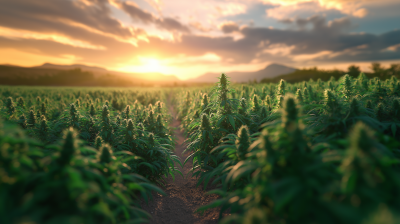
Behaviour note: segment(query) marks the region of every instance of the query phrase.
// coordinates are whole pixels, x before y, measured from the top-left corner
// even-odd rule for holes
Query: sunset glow
[[[141,57],[136,61],[138,61],[137,65],[130,65],[122,66],[118,68],[116,68],[116,70],[125,72],[140,73],[152,73],[169,74],[166,72],[170,71],[170,68],[161,63],[159,59],[153,58],[149,58]],[[145,77],[148,78],[150,77]]]
[[[259,70],[272,63],[276,63],[294,67],[334,65],[392,61],[400,61],[400,26],[398,22],[400,18],[400,2],[395,0],[376,1],[372,0],[242,0],[232,1],[210,0],[150,0],[59,1],[47,1],[43,3],[26,0],[5,0],[0,9],[0,50],[10,54],[0,54],[0,64],[9,64],[31,66],[47,63],[93,65],[111,70],[138,73],[158,73],[172,75],[184,80],[199,76],[208,72],[219,72],[242,71],[245,67],[250,71]]]
[[[153,58],[146,58],[144,59],[143,60],[143,72],[163,72],[163,68],[158,60]]]

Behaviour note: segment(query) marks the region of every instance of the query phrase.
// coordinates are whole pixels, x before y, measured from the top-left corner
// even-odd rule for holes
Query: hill
[[[270,78],[275,78],[275,77],[293,72],[297,69],[278,64],[271,64],[261,70],[253,72],[236,72],[238,71],[230,72],[226,73],[230,79],[230,81],[237,82],[246,82],[255,80],[259,81],[263,79]],[[212,73],[210,72],[196,78],[187,80],[189,82],[216,82],[216,77],[220,77],[220,73]]]
[[[90,66],[80,64],[66,65],[60,65],[48,63],[44,63],[43,65],[39,66],[31,67],[34,68],[46,68],[64,70],[76,69],[78,68],[85,71],[99,72],[106,73],[108,72],[108,70],[100,67]]]

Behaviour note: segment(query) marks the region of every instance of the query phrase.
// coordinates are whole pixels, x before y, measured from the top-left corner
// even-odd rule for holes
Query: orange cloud
[[[46,40],[53,41],[55,42],[82,48],[101,50],[106,50],[107,48],[105,46],[95,45],[85,41],[73,39],[70,38],[59,34],[49,34],[43,33],[24,30],[12,29],[0,26],[0,30],[1,36],[12,39],[27,39]]]
[[[366,16],[368,13],[368,12],[365,8],[361,8],[361,9],[356,10],[352,15],[356,17],[362,18]]]

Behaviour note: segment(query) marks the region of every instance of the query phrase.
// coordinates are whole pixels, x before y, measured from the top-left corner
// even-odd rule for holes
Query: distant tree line
[[[90,86],[113,87],[132,87],[136,86],[145,87],[174,87],[197,86],[202,86],[209,85],[206,83],[189,83],[176,81],[172,82],[165,81],[164,83],[155,81],[138,80],[134,78],[126,77],[122,77],[110,74],[96,76],[91,71],[84,71],[79,68],[67,70],[57,70],[55,69],[41,70],[29,68],[17,68],[12,66],[0,65],[0,85],[8,85],[13,86],[17,85],[28,86]]]
[[[38,76],[30,76],[22,73],[11,76],[0,77],[0,83],[7,85],[35,85],[50,86],[54,85],[59,86],[65,86],[85,84],[93,81],[96,79],[92,73],[83,71],[80,69],[73,69],[71,70],[63,70],[56,74],[46,74]]]
[[[346,74],[353,77],[357,77],[361,72],[360,67],[355,65],[352,65],[348,67],[347,71],[342,71],[337,69],[329,70],[323,70],[316,67],[303,69],[299,69],[291,73],[273,78],[265,78],[260,81],[262,83],[274,83],[278,82],[282,79],[290,83],[305,81],[312,79],[316,80],[321,79],[322,81],[326,81],[333,77],[337,79]],[[383,80],[390,78],[394,75],[400,77],[400,64],[391,64],[388,68],[384,68],[380,63],[375,62],[370,65],[372,72],[366,72],[365,74],[368,78],[377,77]]]
[[[123,78],[108,74],[103,76],[96,77],[92,73],[87,71],[83,71],[79,68],[75,69],[67,70],[61,70],[57,73],[53,74],[33,75],[31,76],[22,72],[10,75],[4,76],[0,76],[0,85],[15,85],[38,86],[111,86],[144,86],[147,84],[141,83],[136,83],[131,80],[127,78]],[[8,68],[3,66],[2,69],[3,71]]]

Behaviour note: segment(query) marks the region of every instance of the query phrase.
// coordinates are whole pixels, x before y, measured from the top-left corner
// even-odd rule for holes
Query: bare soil
[[[219,210],[217,209],[208,210],[202,215],[195,212],[198,208],[209,203],[219,197],[216,195],[205,195],[204,187],[201,185],[196,188],[197,179],[191,176],[190,170],[192,166],[192,162],[188,161],[183,168],[180,169],[185,178],[178,174],[175,177],[173,181],[172,177],[168,177],[166,186],[162,188],[167,195],[166,197],[159,194],[154,194],[153,200],[147,204],[143,201],[142,206],[143,209],[152,215],[151,224],[211,224],[218,223]],[[180,129],[181,122],[176,119],[177,113],[171,104],[168,105],[169,110],[173,117],[172,127],[174,128],[174,132],[177,139],[175,151],[176,155],[180,157],[182,164],[186,158],[190,155],[190,152],[183,153],[186,147],[184,143],[185,138],[183,133]],[[176,166],[179,167],[178,163]]]

